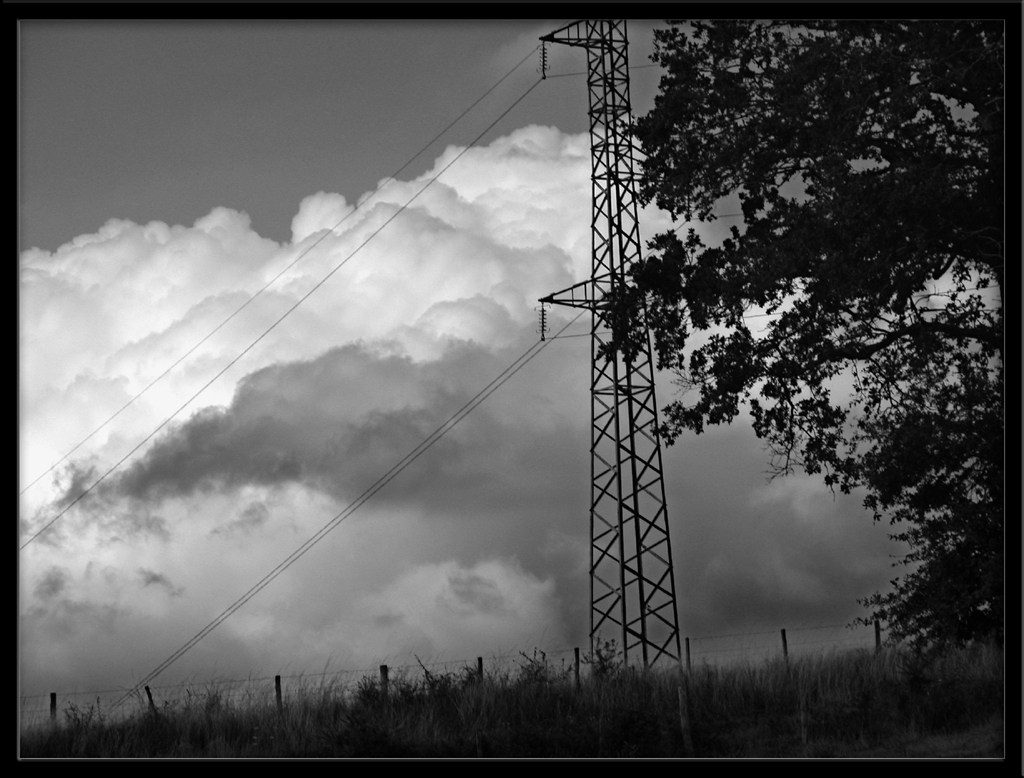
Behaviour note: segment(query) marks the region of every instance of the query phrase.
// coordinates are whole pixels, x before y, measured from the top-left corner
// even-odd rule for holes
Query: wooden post
[[[56,712],[57,708],[56,701],[57,693],[50,693],[50,717],[51,723],[56,723]]]
[[[874,622],[875,644],[875,654],[880,653],[881,649],[881,642],[880,623],[877,618]]]
[[[781,630],[782,644],[784,658],[788,665],[788,648],[785,627]]]
[[[281,686],[281,675],[275,675],[275,690],[277,710],[279,715],[283,715],[283,708]]]
[[[483,661],[482,657],[477,657],[477,676],[479,681],[482,682],[483,680]]]
[[[575,687],[578,692],[580,685],[580,651],[579,647],[574,647],[574,665]]]
[[[386,664],[380,666],[380,675],[382,691],[383,695],[386,696],[388,695],[388,667]]]
[[[690,645],[690,641],[688,637],[686,637],[685,640],[686,666],[686,670],[688,674],[691,672],[691,662]]]
[[[157,711],[149,685],[144,687],[148,698],[150,710],[156,715]]]
[[[805,698],[802,690],[798,684],[799,709],[800,727],[804,756],[808,757],[808,743]]]
[[[680,721],[685,751],[687,756],[691,757],[695,756],[693,746],[688,709],[688,691],[689,677],[684,677],[678,688],[679,708]]]

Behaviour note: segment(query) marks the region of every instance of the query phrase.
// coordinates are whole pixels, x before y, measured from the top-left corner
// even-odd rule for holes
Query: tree
[[[720,245],[707,245],[694,229],[657,235],[649,244],[652,254],[632,267],[630,282],[612,295],[616,346],[628,356],[652,332],[660,368],[674,370],[687,393],[667,406],[662,431],[667,440],[736,418],[742,401],[748,401],[756,434],[766,442],[775,476],[801,469],[846,492],[863,485],[875,522],[887,517],[910,549],[891,591],[861,600],[897,639],[943,643],[1003,635],[1003,26],[1001,22],[726,22],[677,24],[657,33],[654,60],[666,68],[654,109],[634,126],[644,155],[640,198],[687,220],[712,221],[724,198],[738,196],[743,220]]]

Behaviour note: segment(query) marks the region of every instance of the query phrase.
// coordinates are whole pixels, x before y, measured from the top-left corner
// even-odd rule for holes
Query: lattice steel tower
[[[626,269],[640,257],[632,141],[629,133],[630,111],[626,21],[578,21],[540,38],[544,41],[586,48],[592,159],[592,277],[540,300],[592,311],[591,359],[592,363],[591,507],[590,512],[591,558],[591,653],[599,640],[613,638],[623,647],[625,663],[639,650],[645,669],[662,657],[681,659],[671,548],[661,460],[650,337],[630,360],[615,351],[608,359],[601,356],[612,335],[605,296],[624,282]]]

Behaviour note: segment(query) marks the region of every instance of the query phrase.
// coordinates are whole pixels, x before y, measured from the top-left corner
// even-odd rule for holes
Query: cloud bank
[[[145,675],[332,519],[537,341],[537,298],[587,277],[590,263],[589,138],[532,125],[469,151],[435,183],[423,186],[462,150],[449,147],[422,178],[390,182],[357,204],[325,191],[303,198],[292,223],[292,242],[282,245],[258,236],[243,211],[219,207],[190,226],[112,221],[50,253],[31,249],[20,256],[19,373],[21,483],[25,486],[229,317],[233,318],[63,464],[20,497],[22,533],[36,532],[73,495],[110,467],[245,348],[245,356],[20,556],[22,689],[109,688]],[[589,338],[557,340],[418,460],[176,664],[169,678],[317,670],[328,660],[366,668],[385,656],[434,655],[464,659],[508,649],[588,647]],[[835,502],[813,482],[797,479],[764,488],[763,459],[746,421],[664,452],[683,630],[737,629],[764,621],[850,618],[858,612],[852,600],[876,588],[888,572],[883,532],[871,534],[856,500]],[[640,216],[643,236],[668,228],[667,216],[650,209]],[[238,308],[304,253],[297,263],[249,304]],[[556,328],[570,317],[558,308],[548,316]],[[278,324],[272,326],[322,280],[323,284]],[[569,333],[587,333],[586,316]]]

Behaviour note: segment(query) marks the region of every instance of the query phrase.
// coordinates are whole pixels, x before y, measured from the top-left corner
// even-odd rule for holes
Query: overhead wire
[[[449,432],[499,388],[530,362],[567,328],[576,322],[585,311],[581,311],[558,331],[553,339],[536,341],[496,377],[378,479],[245,593],[141,680],[114,705],[117,706],[162,673],[305,554]]]
[[[325,231],[290,263],[274,276],[261,288],[253,294],[226,318],[122,406],[59,459],[19,491],[20,496],[58,466],[101,430],[105,427],[192,354],[210,338],[232,320],[341,225],[370,201],[374,196],[393,182],[404,170],[502,83],[537,51],[538,45],[515,65],[457,117],[438,133],[366,197],[329,229]]]
[[[241,607],[273,580],[308,551],[350,515],[361,506],[433,445],[514,375],[547,347],[548,342],[541,340],[534,344],[489,384],[469,401],[419,445],[347,507],[337,515],[317,533],[308,540],[283,562],[212,622],[135,686],[133,690],[120,699],[118,704],[147,683],[152,680],[201,640],[207,634]],[[56,516],[20,547],[22,549],[51,526],[75,504],[87,495],[138,449],[176,416],[208,387],[240,359],[324,283],[363,247],[411,204],[417,197],[476,143],[535,88],[539,84],[538,80],[449,163],[437,174],[433,177],[374,232],[281,316],[192,396],[133,449],[73,500]],[[237,311],[189,351],[190,353],[236,315]],[[273,279],[271,283],[304,256],[317,243],[315,243]],[[582,311],[555,334],[556,338],[582,315]],[[164,373],[157,380],[165,375],[186,357],[182,357]],[[242,308],[253,300],[259,293],[243,304]],[[140,392],[129,404],[140,396]],[[270,284],[259,291],[264,291]]]
[[[346,257],[281,315],[254,340],[232,359],[176,410],[87,488],[66,505],[59,513],[26,541],[18,550],[23,549],[51,526],[87,495],[154,436],[283,321],[377,235],[402,213],[432,184],[457,161],[542,82],[539,78],[518,98],[482,131],[443,168],[429,180],[393,214]]]

